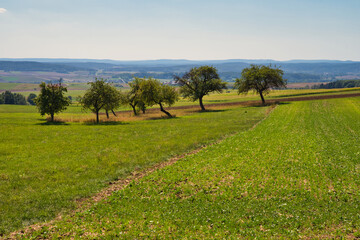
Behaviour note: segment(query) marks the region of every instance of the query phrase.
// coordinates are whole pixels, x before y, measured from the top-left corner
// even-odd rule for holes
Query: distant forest
[[[67,73],[71,72],[84,70],[88,71],[90,69],[76,67],[63,64],[53,64],[36,62],[20,61],[0,61],[0,70],[7,71],[37,71],[50,72]]]
[[[347,88],[360,87],[360,80],[339,80],[337,81],[331,82],[324,84],[315,85],[311,88],[316,89],[325,89],[342,88]]]

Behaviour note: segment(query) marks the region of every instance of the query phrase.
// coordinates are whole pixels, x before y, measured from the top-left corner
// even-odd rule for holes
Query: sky
[[[279,60],[302,59],[315,59],[360,60],[360,0],[60,0],[0,0],[0,58],[79,58],[129,60],[168,59],[190,59],[195,60],[218,59],[272,59]]]

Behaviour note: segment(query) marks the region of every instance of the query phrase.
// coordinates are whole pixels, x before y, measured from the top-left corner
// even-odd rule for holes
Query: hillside
[[[217,68],[222,79],[230,82],[239,77],[243,69],[251,64],[272,64],[280,67],[285,72],[285,76],[290,83],[305,82],[319,82],[332,81],[345,76],[350,76],[355,79],[360,77],[360,62],[319,60],[319,61],[296,60],[292,61],[256,60],[237,59],[229,60],[206,60],[202,61],[182,60],[165,60],[129,61],[101,60],[85,59],[9,59],[3,59],[4,61],[0,61],[0,70],[8,72],[16,71],[27,72],[46,72],[69,73],[79,71],[87,72],[81,75],[75,74],[77,76],[63,76],[69,81],[88,81],[93,79],[95,75],[111,79],[110,81],[124,83],[132,80],[133,76],[139,77],[150,76],[161,79],[172,80],[174,75],[180,75],[187,71],[193,67],[203,65],[211,65]],[[24,77],[19,78],[18,74],[23,75],[25,73],[7,73],[11,75],[4,78],[0,73],[0,81],[8,82],[9,76],[19,80],[16,82],[21,82]]]
[[[0,61],[0,70],[7,71],[31,71],[29,72],[37,71],[56,72],[65,73],[84,70],[89,70],[89,68],[82,68],[75,66],[71,64],[70,65],[53,63],[47,63],[28,61]]]

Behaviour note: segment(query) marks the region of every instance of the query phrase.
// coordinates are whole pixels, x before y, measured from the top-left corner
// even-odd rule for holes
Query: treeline
[[[79,98],[79,102],[85,110],[89,110],[96,114],[96,122],[99,123],[99,112],[103,109],[106,113],[108,119],[110,111],[116,116],[115,110],[122,105],[127,105],[132,107],[135,116],[141,111],[145,113],[147,107],[158,105],[161,111],[169,117],[174,117],[171,113],[164,109],[164,106],[171,106],[178,100],[180,94],[184,97],[188,98],[193,101],[199,100],[199,103],[202,110],[205,110],[202,100],[204,96],[212,92],[222,92],[223,89],[226,89],[226,82],[221,81],[216,68],[208,66],[202,66],[197,68],[193,68],[182,76],[175,76],[174,79],[181,87],[179,92],[173,87],[166,85],[155,79],[151,78],[137,78],[129,84],[131,89],[127,92],[123,93],[101,78],[96,78],[94,82],[90,82],[90,88],[85,92],[84,96]],[[40,94],[35,100],[37,106],[41,115],[49,114],[51,117],[51,121],[54,121],[54,115],[64,110],[70,105],[70,101],[64,94],[68,90],[60,82],[56,84],[50,83],[46,84],[44,83],[40,84]]]
[[[101,78],[95,78],[95,81],[89,83],[90,87],[85,93],[83,97],[79,97],[79,102],[85,110],[89,110],[96,114],[96,122],[99,123],[99,112],[104,109],[108,119],[110,111],[116,116],[115,110],[122,105],[129,105],[132,109],[135,116],[141,111],[145,113],[147,107],[158,105],[161,112],[165,113],[169,118],[174,117],[171,113],[164,109],[164,106],[171,106],[178,100],[180,95],[192,101],[198,101],[202,111],[206,111],[203,102],[203,97],[212,92],[216,92],[220,93],[227,88],[227,83],[221,79],[215,67],[205,65],[192,68],[181,76],[174,76],[174,82],[180,86],[179,92],[175,88],[164,84],[157,80],[152,78],[135,78],[135,80],[129,83],[131,89],[127,92],[123,93]],[[234,87],[238,90],[238,93],[246,93],[253,90],[257,92],[260,96],[263,104],[265,104],[264,95],[268,93],[271,88],[281,88],[286,87],[286,81],[283,77],[283,71],[275,67],[260,65],[252,65],[248,68],[242,70],[241,77],[236,79]],[[62,85],[61,80],[57,84],[45,83],[40,84],[40,94],[35,100],[37,106],[41,115],[49,114],[51,117],[51,121],[54,121],[54,115],[64,110],[69,106],[71,102],[64,94],[68,89]]]
[[[337,81],[331,82],[323,84],[315,85],[311,88],[316,89],[325,89],[342,88],[347,88],[360,87],[360,80],[339,80]]]
[[[170,106],[178,100],[178,94],[174,88],[167,85],[161,84],[158,80],[150,78],[148,79],[142,78],[144,79],[137,78],[130,84],[131,88],[130,92],[122,93],[109,83],[100,78],[96,78],[94,82],[89,82],[90,88],[85,92],[84,96],[79,97],[79,102],[83,107],[84,110],[89,110],[96,114],[96,122],[99,123],[99,114],[101,110],[105,111],[108,119],[110,111],[116,116],[115,110],[119,108],[122,105],[130,105],[133,109],[135,116],[142,110],[144,114],[147,106],[159,105],[161,111],[165,113],[167,116],[172,117],[172,115],[163,108],[164,104]],[[40,95],[34,100],[41,115],[50,114],[52,123],[54,120],[54,115],[66,109],[71,104],[71,100],[63,94],[68,90],[60,82],[55,84],[51,83],[45,84],[44,82],[40,84]]]
[[[10,92],[12,91],[6,91],[0,94],[0,104],[7,104],[24,105],[28,104],[33,105],[35,105],[34,99],[36,98],[36,95],[32,93],[26,98],[21,94],[15,93]]]

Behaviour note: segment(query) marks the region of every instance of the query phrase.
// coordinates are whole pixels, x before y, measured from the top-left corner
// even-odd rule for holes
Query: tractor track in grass
[[[74,215],[89,208],[90,206],[107,198],[113,193],[121,190],[128,186],[130,183],[138,181],[144,177],[158,170],[174,164],[174,163],[196,153],[209,146],[217,144],[234,134],[224,137],[210,144],[202,146],[189,152],[176,156],[167,160],[168,161],[161,162],[147,168],[133,171],[129,176],[115,181],[109,182],[109,186],[105,188],[96,194],[90,197],[76,200],[77,206],[74,210],[60,214],[54,219],[44,223],[39,223],[28,226],[27,227],[13,232],[6,236],[0,236],[0,239],[18,239],[27,234],[27,236],[33,232],[37,231],[44,227],[48,227],[49,232],[53,227],[54,223],[62,219],[64,215]],[[314,96],[294,97],[271,99],[266,101],[267,104],[273,104],[266,113],[265,117],[248,130],[254,129],[259,123],[265,120],[276,107],[275,103],[283,102],[300,101],[316,100],[340,98],[355,97],[359,97],[360,93],[354,93],[350,94],[338,94]],[[209,104],[205,107],[230,106],[260,106],[262,101],[254,100],[252,101],[236,102]],[[189,109],[200,108],[196,105],[190,106],[182,106],[170,107],[166,109]],[[159,109],[149,109],[146,111],[159,111]],[[120,111],[123,112],[132,112],[130,111]]]
[[[205,148],[220,143],[229,137],[240,133],[238,132],[231,134],[227,135],[211,143],[204,145],[193,150],[171,158],[165,161],[157,163],[147,168],[133,171],[128,177],[122,178],[115,181],[108,182],[109,186],[94,195],[87,198],[79,199],[75,200],[77,203],[77,207],[73,210],[65,213],[60,213],[57,217],[50,221],[41,223],[33,224],[24,228],[13,232],[6,236],[2,238],[0,235],[0,239],[18,239],[28,235],[43,228],[44,227],[48,227],[48,231],[51,231],[55,222],[61,220],[64,215],[68,215],[72,216],[79,212],[84,211],[90,207],[94,204],[103,200],[111,196],[114,192],[119,191],[123,189],[133,182],[139,181],[141,179],[158,170],[174,164],[178,161],[183,159],[189,156],[196,154]],[[257,126],[262,122],[267,119],[271,112],[275,109],[277,105],[272,104],[268,109],[265,114],[264,118],[256,123],[251,127],[245,131],[253,130]]]
[[[327,99],[341,98],[354,97],[359,97],[360,93],[351,93],[349,94],[337,94],[325,95],[311,96],[295,97],[279,98],[266,100],[266,104],[272,104],[281,102],[302,101],[318,100]],[[234,102],[218,103],[204,104],[206,108],[207,107],[218,107],[225,106],[223,107],[240,106],[259,106],[262,104],[261,101],[257,100],[250,100],[252,101]],[[193,109],[197,109],[200,107],[197,105],[190,105],[188,106],[181,106],[167,107],[166,110],[178,110]],[[157,108],[151,108],[146,110],[146,112],[158,112],[161,111]],[[125,111],[119,111],[116,113],[132,112],[132,110],[127,110]],[[105,113],[100,113],[100,115],[105,115]]]

